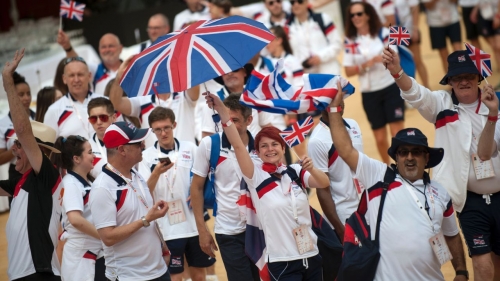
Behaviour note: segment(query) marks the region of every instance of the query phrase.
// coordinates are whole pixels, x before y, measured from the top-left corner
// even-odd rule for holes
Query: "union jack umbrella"
[[[396,26],[394,27],[390,27],[389,42],[390,45],[403,45],[408,46],[410,42],[409,39],[410,39],[410,35],[408,29],[405,27],[400,27]]]
[[[74,20],[83,21],[83,16],[84,10],[86,5],[81,3],[69,0],[61,0],[60,9],[60,15],[62,18],[66,18]]]
[[[344,44],[345,50],[346,53],[351,54],[360,54],[358,46],[359,44],[353,41],[348,38],[345,38]]]
[[[492,75],[492,73],[490,55],[468,43],[465,43],[466,48],[469,55],[476,67],[483,77],[487,77]]]
[[[313,120],[311,116],[310,116],[302,120],[297,121],[280,133],[280,135],[290,148],[294,146],[298,145],[304,141],[307,135],[312,128],[314,124]]]
[[[250,19],[238,16],[232,16],[226,18],[207,21],[199,21],[192,24],[179,31],[168,34],[157,39],[154,44],[133,58],[120,81],[121,86],[129,96],[144,96],[155,92],[164,93],[170,93],[182,91],[207,81],[243,67],[254,55],[262,50],[268,43],[274,39],[274,35],[261,23]]]

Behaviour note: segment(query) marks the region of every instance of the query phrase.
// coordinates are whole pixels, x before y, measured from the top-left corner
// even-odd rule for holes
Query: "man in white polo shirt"
[[[129,60],[126,60],[122,65],[118,71],[116,78],[113,83],[109,97],[116,111],[120,112],[125,115],[139,118],[141,124],[141,128],[149,128],[148,117],[152,110],[159,106],[172,109],[179,120],[179,129],[174,132],[174,136],[181,141],[189,141],[195,143],[195,108],[200,92],[199,85],[182,92],[166,93],[161,93],[143,96],[138,96],[130,98],[123,95],[123,90],[120,86],[119,83],[128,64]],[[152,147],[157,139],[155,135],[151,134],[145,141],[146,147]]]
[[[245,239],[246,221],[241,218],[237,203],[240,193],[241,173],[232,148],[223,132],[218,133],[220,140],[220,152],[218,156],[218,163],[215,169],[214,183],[216,196],[217,208],[214,230],[229,281],[260,281],[257,268],[245,254]],[[199,234],[200,244],[203,251],[211,257],[215,257],[213,250],[217,250],[214,240],[206,226],[203,213],[203,187],[209,171],[212,141],[212,137],[204,137],[201,142],[195,155],[196,161],[193,166],[193,178],[191,188],[191,202]],[[250,155],[256,159],[259,159],[255,152],[253,135],[246,129],[252,122],[252,109],[239,103],[239,95],[231,95],[224,100],[225,106],[229,108],[231,119],[237,128],[243,143],[247,144]]]
[[[357,211],[364,215],[371,228],[371,238],[375,237],[377,218],[382,193],[386,192],[380,225],[379,246],[380,258],[374,280],[445,280],[441,271],[441,265],[450,260],[457,274],[455,281],[468,279],[463,247],[450,196],[441,184],[430,180],[429,174],[424,171],[439,164],[443,158],[444,150],[440,148],[432,148],[428,146],[426,137],[418,129],[412,128],[400,130],[392,140],[392,144],[387,153],[397,163],[389,167],[384,163],[370,158],[354,148],[341,116],[341,103],[343,95],[339,93],[330,104],[329,112],[329,120],[332,138],[339,155],[354,173],[356,178],[367,188],[366,197],[362,197]],[[395,170],[396,176],[386,189],[383,184],[387,169]],[[355,235],[351,231],[344,236],[344,243],[356,243]]]
[[[94,223],[104,244],[104,256],[106,263],[106,277],[112,281],[116,280],[125,281],[142,280],[169,281],[170,277],[167,269],[166,260],[161,256],[168,257],[169,253],[155,220],[164,216],[169,208],[164,200],[157,200],[155,204],[145,181],[133,167],[142,160],[143,141],[150,132],[149,129],[137,129],[132,124],[124,122],[116,122],[106,129],[103,141],[107,149],[108,163],[102,168],[102,172],[93,183],[89,199],[91,211],[94,215]]]
[[[86,63],[82,57],[72,57],[65,60],[64,65],[63,81],[68,86],[69,92],[62,97],[50,106],[47,111],[44,118],[44,123],[51,127],[56,131],[57,137],[61,136],[66,137],[70,135],[80,135],[88,139],[92,137],[94,130],[88,121],[87,105],[90,100],[101,95],[90,92],[89,85],[91,78],[91,74]]]
[[[183,272],[188,268],[184,263],[185,255],[189,268],[190,277],[194,281],[205,280],[205,268],[214,264],[215,260],[211,258],[201,250],[194,215],[187,202],[191,180],[191,168],[195,160],[196,145],[192,142],[180,141],[173,136],[176,129],[175,115],[171,109],[161,107],[157,107],[151,113],[148,118],[152,130],[158,138],[157,142],[143,152],[143,160],[138,170],[144,177],[153,193],[155,200],[164,200],[170,206],[166,216],[158,220],[165,241],[171,253],[171,258],[169,266],[169,271],[173,281],[181,281]]]

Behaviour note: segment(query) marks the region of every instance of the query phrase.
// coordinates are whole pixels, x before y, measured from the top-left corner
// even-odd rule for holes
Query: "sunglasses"
[[[273,1],[269,1],[266,3],[270,6],[273,6],[275,2],[276,3],[280,4],[282,1],[283,0],[275,0]]]
[[[97,119],[101,120],[101,122],[106,122],[108,121],[110,116],[105,114],[101,114],[103,115],[89,116],[89,118],[88,119],[91,124],[95,124],[97,121]]]
[[[290,0],[290,3],[292,7],[295,3],[302,4],[306,1],[303,0]]]
[[[64,65],[66,65],[70,63],[70,62],[77,61],[81,62],[85,64],[86,64],[85,60],[81,57],[69,57],[71,58],[67,58],[64,62]]]
[[[365,13],[363,12],[357,12],[355,13],[351,13],[350,16],[352,18],[356,17],[354,16],[360,17]]]
[[[414,149],[410,150],[406,149],[402,149],[397,151],[398,156],[403,157],[407,157],[410,152],[414,157],[419,157],[427,153],[428,153],[428,151],[421,149]]]
[[[449,79],[453,82],[457,83],[462,81],[465,80],[470,81],[468,80],[473,80],[478,77],[477,76],[476,74],[462,74],[464,75],[459,75],[450,77]]]

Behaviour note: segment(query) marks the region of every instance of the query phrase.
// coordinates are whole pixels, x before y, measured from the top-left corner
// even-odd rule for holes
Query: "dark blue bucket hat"
[[[448,78],[458,75],[463,74],[478,74],[480,78],[479,79],[480,82],[484,79],[470,58],[469,54],[464,50],[460,50],[454,52],[449,55],[447,59],[448,65],[448,71],[445,75],[440,82],[441,85],[448,85]]]
[[[428,146],[427,138],[419,129],[415,128],[406,128],[398,132],[395,137],[392,138],[392,142],[391,146],[388,150],[389,156],[396,161],[396,154],[397,150],[400,145],[409,145],[422,146],[426,148],[429,154],[429,159],[427,164],[425,168],[432,168],[439,164],[442,160],[444,155],[444,148],[432,148]]]

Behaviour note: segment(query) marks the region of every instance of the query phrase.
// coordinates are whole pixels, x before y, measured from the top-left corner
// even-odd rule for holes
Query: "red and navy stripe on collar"
[[[84,188],[86,187],[90,187],[91,186],[89,182],[88,182],[82,177],[78,174],[73,171],[69,170],[67,170],[67,172],[68,174],[73,176],[74,177],[82,184]],[[90,189],[91,188],[86,188],[88,189],[85,189],[85,194],[83,197],[84,206],[85,205],[87,205],[89,199]]]
[[[102,172],[109,176],[110,177],[117,183],[117,187],[119,187],[123,186],[127,187],[127,184],[125,180],[121,177],[106,167],[108,166],[106,165],[105,164],[102,168]],[[120,210],[124,203],[128,192],[128,188],[126,188],[122,189],[116,190],[116,198],[115,204],[118,212]],[[130,173],[135,174],[135,173],[132,169]]]

